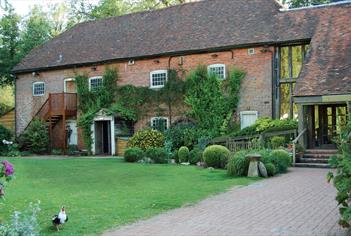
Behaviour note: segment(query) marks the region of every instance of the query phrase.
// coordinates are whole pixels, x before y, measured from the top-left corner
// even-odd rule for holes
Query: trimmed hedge
[[[271,163],[275,166],[276,170],[276,173],[285,173],[287,170],[290,165],[291,167],[291,158],[288,152],[284,150],[276,149],[278,150],[274,150],[267,156],[268,155],[263,156],[262,161],[265,165],[269,163]]]
[[[189,160],[189,151],[188,147],[184,146],[183,146],[178,150],[178,154],[179,162],[188,162]]]
[[[197,163],[202,161],[202,157],[203,153],[199,148],[194,148],[194,149],[190,151],[189,156],[189,163],[193,165],[196,165]]]
[[[168,160],[169,156],[167,152],[164,148],[151,147],[146,150],[145,155],[146,157],[152,159],[154,163],[159,164],[164,164],[168,163]]]
[[[137,131],[129,141],[128,144],[129,147],[138,147],[144,150],[145,150],[151,147],[163,147],[164,145],[164,136],[161,132],[151,129],[143,129],[145,130],[141,130]]]
[[[227,167],[227,171],[228,175],[237,177],[242,176],[247,176],[249,165],[250,162],[248,158],[246,158],[246,156],[248,152],[246,151],[240,151],[231,156],[230,158]]]
[[[131,147],[133,148],[128,148],[125,152],[124,156],[124,160],[127,162],[136,162],[142,159],[143,159],[144,155],[144,151],[140,148],[136,147]]]
[[[226,147],[219,145],[213,145],[208,147],[204,150],[203,157],[204,161],[207,167],[221,168],[225,168],[231,153],[230,152]]]
[[[267,172],[268,176],[274,176],[276,173],[276,169],[274,165],[275,164],[270,163],[266,163],[265,165]]]

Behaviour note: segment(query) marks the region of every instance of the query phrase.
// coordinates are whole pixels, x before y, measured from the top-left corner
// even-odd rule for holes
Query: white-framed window
[[[208,66],[208,72],[212,74],[215,74],[218,78],[219,79],[223,80],[226,79],[226,68],[225,64],[213,64]]]
[[[167,130],[169,126],[169,119],[166,117],[152,117],[151,120],[151,127],[154,129],[163,130]]]
[[[33,96],[43,96],[45,93],[45,83],[43,82],[34,82],[33,85]]]
[[[243,129],[254,124],[258,118],[258,111],[244,111],[240,112],[240,117],[241,129]]]
[[[89,89],[90,91],[94,91],[99,88],[102,87],[103,83],[103,79],[102,76],[95,76],[97,77],[93,77],[89,78]]]
[[[166,84],[168,76],[168,74],[167,70],[158,70],[156,71],[152,71],[150,74],[150,88],[162,88]]]
[[[255,53],[255,49],[253,48],[249,48],[248,51],[248,55],[254,55]]]

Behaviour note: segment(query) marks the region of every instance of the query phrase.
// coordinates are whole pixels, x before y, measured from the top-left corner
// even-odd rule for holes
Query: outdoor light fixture
[[[211,57],[213,58],[217,58],[218,56],[218,54],[212,54]]]
[[[160,60],[159,59],[155,59],[154,62],[156,63],[160,63]]]

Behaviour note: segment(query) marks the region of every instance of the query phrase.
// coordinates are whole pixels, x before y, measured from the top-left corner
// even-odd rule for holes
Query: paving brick
[[[225,193],[206,199],[192,206],[176,209],[149,219],[141,221],[104,233],[103,236],[126,236],[130,235],[147,236],[177,236],[181,235],[192,236],[267,236],[271,235],[304,236],[314,235],[323,236],[345,236],[349,234],[337,224],[339,216],[336,199],[336,189],[326,181],[326,175],[329,170],[321,169],[291,168],[289,173],[257,182],[245,187],[236,187]]]

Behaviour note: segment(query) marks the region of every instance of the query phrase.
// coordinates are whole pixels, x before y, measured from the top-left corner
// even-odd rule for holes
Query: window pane
[[[281,84],[280,87],[280,115],[281,119],[284,119],[289,118],[290,108],[290,84],[286,83],[287,84]]]
[[[102,78],[92,78],[90,81],[90,85],[91,91],[93,91],[101,87],[102,87],[103,83]]]
[[[152,128],[156,129],[157,130],[162,131],[167,130],[167,119],[163,118],[154,118],[151,120],[151,124]]]
[[[44,95],[45,93],[45,84],[43,83],[35,83],[33,87],[33,95]]]
[[[283,79],[288,79],[289,77],[289,48],[287,47],[284,47],[280,48],[280,78]]]
[[[294,46],[296,47],[292,47],[292,70],[293,78],[297,78],[299,76],[302,66],[302,46]]]
[[[152,76],[152,87],[157,87],[164,86],[167,79],[167,74],[165,73],[153,73]]]
[[[223,79],[221,80],[225,79],[225,67],[223,66],[209,66],[209,73],[215,74],[218,78],[219,79]]]

